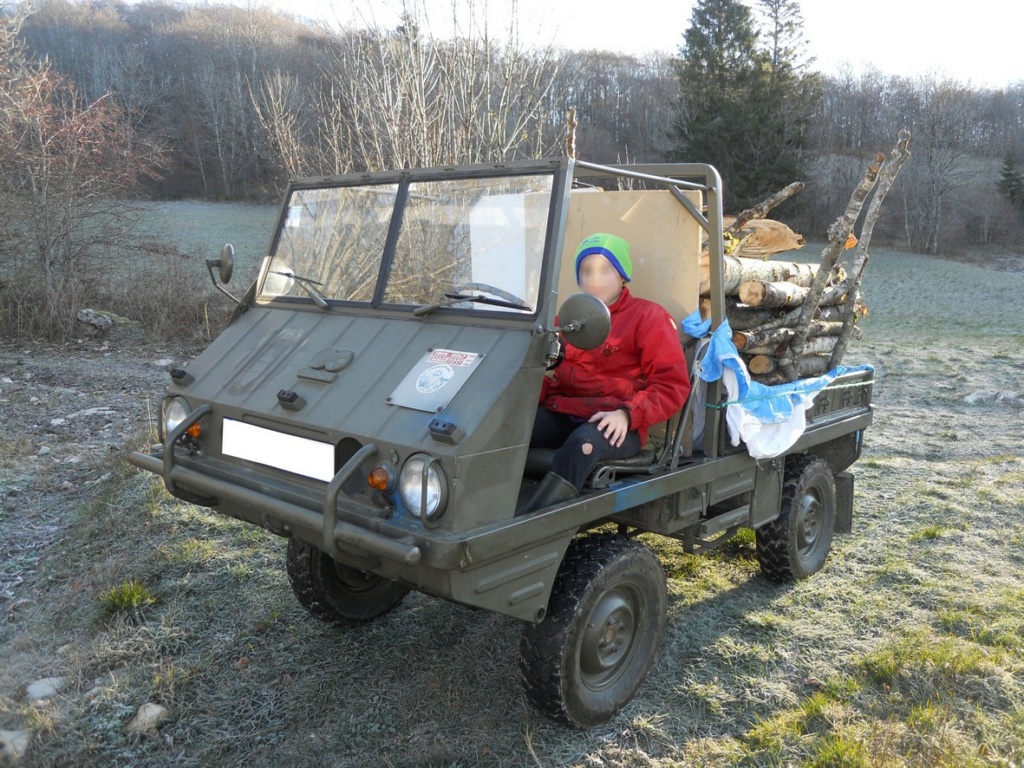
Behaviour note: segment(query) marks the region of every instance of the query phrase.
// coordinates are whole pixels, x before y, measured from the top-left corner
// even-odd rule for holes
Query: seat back
[[[633,295],[658,303],[669,312],[679,326],[682,341],[681,320],[697,309],[699,297],[699,270],[702,230],[678,200],[667,190],[600,191],[575,189],[571,194],[558,287],[559,301],[579,292],[575,276],[575,253],[580,242],[594,232],[607,232],[622,237],[629,243],[634,277],[629,286]],[[662,422],[649,428],[649,442],[659,448],[673,438],[668,432],[669,422]],[[683,192],[699,209],[703,203],[701,194],[695,191]],[[691,363],[692,350],[688,350],[687,363]]]
[[[677,199],[667,190],[606,192],[589,190],[571,192],[558,287],[559,301],[579,292],[575,277],[575,254],[580,241],[596,232],[607,232],[624,238],[629,243],[634,271],[630,289],[634,295],[660,304],[679,322],[697,308],[699,295],[699,266],[702,230]],[[702,205],[699,192],[682,192],[698,206]]]

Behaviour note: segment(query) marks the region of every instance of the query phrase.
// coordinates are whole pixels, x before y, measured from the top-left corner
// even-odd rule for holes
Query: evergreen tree
[[[1015,208],[1024,208],[1024,177],[1019,166],[1016,152],[1011,149],[1005,156],[997,185],[998,189],[1011,203]]]
[[[693,10],[690,25],[686,31],[676,70],[681,90],[680,116],[674,127],[675,149],[672,155],[679,160],[709,163],[719,169],[730,197],[748,198],[744,169],[745,159],[736,149],[745,142],[747,101],[763,63],[756,47],[757,37],[751,10],[736,0],[700,0]]]
[[[797,0],[756,0],[761,16],[760,40],[768,65],[765,76],[758,84],[761,95],[756,95],[752,103],[759,108],[757,140],[758,165],[761,170],[759,194],[769,193],[803,176],[802,161],[809,124],[823,90],[820,75],[808,71],[811,60],[804,60],[803,19]]]
[[[771,65],[771,78],[777,81],[794,74],[803,74],[811,61],[803,61],[803,18],[797,0],[757,0],[757,5],[761,15],[761,39]]]
[[[723,176],[728,207],[739,210],[798,178],[805,131],[819,91],[817,76],[805,74],[807,63],[800,61],[802,20],[796,0],[757,0],[763,16],[760,33],[752,10],[738,0],[699,0],[685,34],[677,69],[681,92],[679,120],[674,125],[674,159],[712,163]]]

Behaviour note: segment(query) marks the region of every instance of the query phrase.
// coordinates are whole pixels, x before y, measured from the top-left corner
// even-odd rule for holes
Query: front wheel
[[[349,627],[364,623],[384,614],[396,607],[410,590],[389,579],[339,563],[321,550],[291,537],[287,550],[287,572],[293,592],[301,605],[317,619],[343,627]]]
[[[788,457],[785,471],[780,516],[775,520],[756,530],[756,550],[762,572],[771,579],[778,581],[790,581],[808,577],[822,568],[829,552],[834,530],[836,505],[834,477],[828,464],[820,458],[802,455]]]
[[[659,560],[648,547],[616,535],[604,534],[577,539],[570,545],[554,583],[546,618],[538,624],[527,624],[522,637],[520,667],[527,699],[540,711],[556,721],[576,727],[591,727],[605,722],[632,699],[650,669],[664,630],[667,600],[665,576]]]

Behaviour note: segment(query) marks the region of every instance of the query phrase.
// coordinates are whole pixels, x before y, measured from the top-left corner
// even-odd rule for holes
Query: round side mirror
[[[228,284],[232,275],[234,263],[234,252],[232,244],[225,244],[221,251],[219,262],[219,274],[221,283]]]
[[[594,349],[604,343],[610,333],[611,321],[609,309],[600,299],[589,294],[581,293],[572,296],[563,303],[559,311],[560,326],[553,331],[561,333],[566,342],[579,349],[586,350]]]

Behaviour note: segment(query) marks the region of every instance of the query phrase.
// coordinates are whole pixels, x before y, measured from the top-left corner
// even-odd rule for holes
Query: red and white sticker
[[[459,367],[466,367],[471,366],[478,356],[478,354],[452,350],[438,349],[432,351],[427,357],[426,362],[437,365],[445,365]]]

